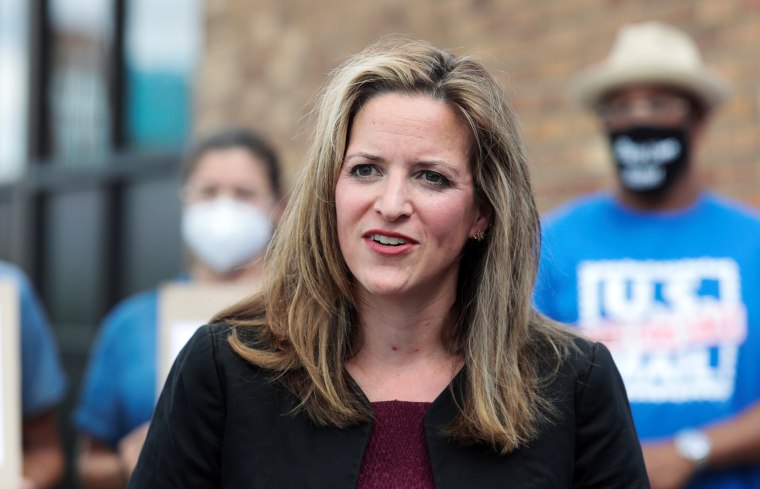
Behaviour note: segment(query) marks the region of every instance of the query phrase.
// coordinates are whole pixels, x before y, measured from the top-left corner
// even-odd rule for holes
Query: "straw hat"
[[[606,59],[582,71],[575,79],[572,87],[575,95],[582,105],[594,109],[602,97],[611,91],[625,86],[647,84],[664,85],[681,89],[691,94],[704,103],[706,108],[713,109],[726,100],[730,93],[730,87],[727,81],[704,64],[696,44],[684,32],[661,22],[650,21],[623,26],[619,31],[611,50]]]

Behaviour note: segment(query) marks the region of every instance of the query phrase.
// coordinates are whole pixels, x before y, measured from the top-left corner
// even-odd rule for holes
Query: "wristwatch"
[[[678,432],[674,438],[675,447],[679,455],[695,464],[697,469],[703,468],[707,463],[709,459],[712,447],[710,439],[704,432],[694,429],[687,429]]]

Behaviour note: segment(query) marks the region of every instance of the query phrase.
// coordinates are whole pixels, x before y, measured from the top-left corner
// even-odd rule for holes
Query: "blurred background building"
[[[332,68],[377,38],[394,33],[425,39],[455,52],[477,55],[498,74],[517,109],[534,167],[534,181],[540,208],[545,211],[579,194],[610,186],[613,176],[606,145],[591,116],[573,103],[567,87],[572,74],[605,56],[617,29],[624,23],[656,18],[670,23],[693,35],[709,62],[734,84],[734,97],[715,117],[704,141],[699,166],[708,185],[749,205],[760,205],[760,0],[535,0],[427,0],[407,1],[291,0],[0,0],[0,258],[18,263],[30,273],[43,298],[56,331],[71,384],[69,405],[75,401],[89,346],[101,318],[118,299],[176,275],[182,268],[176,169],[183,145],[194,135],[237,124],[261,131],[281,150],[288,183],[294,179],[308,147],[310,102]],[[70,424],[67,411],[61,421],[67,430]],[[70,475],[65,487],[77,487]]]
[[[20,264],[31,276],[47,308],[62,354],[70,387],[61,422],[69,455],[74,450],[69,411],[77,399],[80,381],[92,340],[102,317],[118,299],[177,274],[183,264],[178,225],[180,211],[176,174],[178,157],[191,132],[195,78],[203,32],[203,4],[195,0],[0,0],[0,258]],[[63,487],[76,487],[72,473]]]

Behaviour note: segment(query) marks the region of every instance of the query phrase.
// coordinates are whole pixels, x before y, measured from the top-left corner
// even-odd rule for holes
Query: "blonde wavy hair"
[[[362,402],[343,364],[355,353],[357,312],[351,277],[338,245],[335,203],[335,189],[353,117],[368,100],[379,94],[391,92],[431,97],[447,104],[468,124],[474,137],[470,163],[477,197],[491,207],[492,223],[483,242],[470,241],[463,250],[455,308],[459,317],[448,337],[448,349],[464,358],[465,387],[458,417],[447,429],[452,436],[463,443],[489,443],[505,454],[535,438],[542,424],[556,414],[543,389],[573,343],[569,334],[535,314],[531,302],[540,244],[539,220],[532,193],[527,164],[515,117],[501,88],[480,62],[470,57],[456,57],[425,42],[386,38],[351,58],[331,74],[315,109],[315,129],[308,159],[268,251],[266,279],[262,292],[219,314],[214,321],[224,321],[234,326],[229,341],[240,357],[274,373],[300,400],[300,406],[317,425],[343,427],[372,419],[371,408]]]

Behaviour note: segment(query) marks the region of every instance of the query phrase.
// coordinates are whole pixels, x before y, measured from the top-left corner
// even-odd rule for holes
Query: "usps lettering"
[[[709,401],[724,401],[733,394],[738,349],[747,335],[746,308],[741,299],[739,267],[732,258],[695,258],[669,261],[641,261],[631,260],[585,261],[578,265],[579,324],[584,334],[606,344],[612,353],[623,377],[631,402],[651,403]]]

